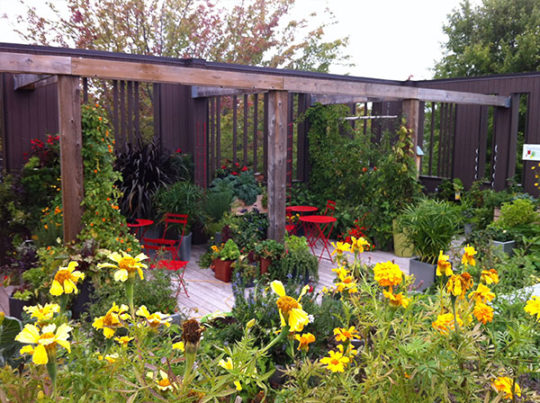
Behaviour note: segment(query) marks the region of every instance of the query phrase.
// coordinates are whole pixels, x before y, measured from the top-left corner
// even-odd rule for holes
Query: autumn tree
[[[219,7],[217,1],[207,0],[65,0],[67,11],[58,7],[59,2],[47,1],[46,5],[54,18],[43,17],[28,0],[20,0],[26,7],[26,13],[17,20],[23,28],[18,31],[21,36],[30,42],[38,44],[172,57],[202,58],[211,61],[321,71],[327,71],[333,62],[346,62],[348,58],[343,52],[348,38],[324,41],[326,26],[335,22],[332,14],[327,9],[328,23],[309,28],[307,19],[295,20],[289,16],[295,0],[245,0],[232,7]]]
[[[436,78],[478,76],[480,75],[540,71],[540,2],[536,0],[483,0],[482,6],[472,7],[469,0],[464,0],[457,9],[448,15],[448,22],[443,28],[448,37],[444,45],[445,54],[435,67]]]

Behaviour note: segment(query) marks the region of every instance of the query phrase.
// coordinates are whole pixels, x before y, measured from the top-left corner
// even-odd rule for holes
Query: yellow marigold
[[[122,347],[127,347],[130,341],[134,339],[135,338],[127,336],[124,336],[120,337],[115,337],[114,340],[118,342]]]
[[[358,332],[354,326],[351,326],[349,329],[345,328],[335,328],[333,332],[336,337],[336,340],[339,341],[344,342],[349,341],[355,338],[360,338],[360,336]]]
[[[473,312],[474,315],[478,321],[483,323],[484,325],[488,322],[492,322],[493,318],[493,310],[494,309],[482,302],[477,302],[475,305]]]
[[[174,349],[179,350],[183,352],[185,351],[185,345],[183,341],[181,341],[173,344],[172,347]]]
[[[171,318],[163,319],[168,316],[160,312],[156,312],[151,314],[150,313],[145,305],[143,305],[136,311],[136,315],[145,318],[148,325],[153,329],[157,329],[160,325],[164,325],[166,327],[170,327]]]
[[[308,315],[302,308],[300,301],[303,295],[309,290],[309,286],[307,285],[303,288],[299,297],[298,300],[286,295],[285,289],[283,285],[280,281],[275,280],[271,284],[271,288],[279,297],[277,301],[282,327],[288,325],[291,332],[301,332],[305,326],[309,323]]]
[[[65,293],[65,294],[78,293],[78,290],[76,284],[79,280],[83,280],[85,277],[84,273],[83,273],[74,269],[78,266],[78,262],[70,262],[67,267],[61,267],[56,273],[53,280],[51,287],[49,291],[51,295],[55,296],[59,296]]]
[[[469,292],[469,297],[477,302],[481,302],[484,303],[487,301],[491,301],[495,298],[495,294],[490,290],[490,288],[483,284],[479,284],[476,290],[470,293]]]
[[[438,315],[437,320],[432,323],[432,327],[437,330],[442,334],[447,335],[450,330],[454,330],[455,326],[454,315],[451,313],[445,313],[447,314]],[[461,318],[457,314],[457,321],[459,326],[463,325]]]
[[[60,345],[70,352],[69,333],[73,328],[64,323],[57,328],[55,323],[40,328],[31,324],[27,324],[19,334],[15,338],[16,341],[27,344],[35,344],[37,347],[29,346],[23,347],[20,351],[21,354],[32,354],[32,360],[35,365],[44,365],[48,363],[52,357],[56,357],[56,346]]]
[[[463,254],[461,262],[466,266],[468,265],[475,266],[476,264],[474,257],[477,253],[477,252],[474,248],[468,244],[467,245],[464,249],[464,254]]]
[[[31,317],[36,318],[37,322],[41,322],[48,321],[52,319],[54,315],[54,313],[58,313],[60,310],[60,305],[53,303],[48,303],[43,306],[39,304],[35,306],[23,306],[24,311],[28,313]]]
[[[173,384],[171,383],[167,373],[161,370],[159,370],[159,378],[158,375],[151,372],[147,372],[147,377],[154,380],[157,387],[160,391],[164,392],[168,391],[173,390]]]
[[[488,285],[492,284],[496,284],[499,282],[499,278],[497,270],[493,269],[488,269],[490,270],[483,270],[481,273],[480,280],[484,282]]]
[[[402,307],[406,309],[412,299],[405,297],[402,293],[394,294],[394,293],[383,290],[383,296],[389,300],[390,305],[397,307],[403,306]]]
[[[351,237],[351,251],[354,253],[363,253],[367,247],[368,249],[370,245],[368,241],[362,237],[359,238]]]
[[[448,261],[449,257],[448,255],[444,255],[442,250],[441,250],[438,257],[436,275],[440,276],[444,275],[448,277],[452,275],[453,274],[452,267],[451,263]]]
[[[117,361],[119,357],[119,355],[118,353],[114,353],[112,354],[108,354],[104,356],[100,354],[99,356],[98,354],[98,358],[101,362],[101,360],[105,360],[109,363],[111,364]]]
[[[226,360],[222,359],[219,361],[218,365],[227,370],[233,370],[234,366],[233,362],[231,357],[227,357],[227,359]]]
[[[513,399],[514,392],[517,397],[521,397],[521,390],[519,386],[516,381],[514,386],[515,390],[513,390],[513,386],[514,382],[511,378],[507,377],[497,377],[492,384],[492,387],[499,393],[503,393],[503,398],[509,400]]]
[[[349,272],[345,267],[341,266],[340,266],[337,268],[332,269],[333,272],[335,272],[339,279],[342,280],[346,277],[349,276]]]
[[[355,281],[354,277],[349,275],[341,280],[340,282],[336,283],[336,290],[339,292],[347,291],[350,293],[354,293],[358,292],[356,280]]]
[[[449,293],[450,293],[454,296],[461,298],[465,296],[467,291],[473,286],[473,280],[469,273],[465,272],[458,275],[452,275],[449,279],[446,286]]]
[[[344,356],[341,352],[329,351],[329,356],[322,358],[320,362],[325,365],[330,371],[335,372],[344,372],[345,366],[349,363],[350,359]]]
[[[345,252],[350,252],[351,250],[351,245],[347,243],[343,242],[331,242],[331,244],[334,249],[331,254],[333,255],[336,254],[340,256]]]
[[[134,278],[137,273],[138,273],[142,281],[144,278],[142,269],[147,267],[146,264],[141,263],[141,261],[147,259],[148,257],[142,253],[134,257],[124,252],[120,253],[114,252],[107,257],[117,263],[116,264],[106,263],[102,263],[97,266],[100,268],[113,268],[117,269],[114,275],[115,281],[125,282],[129,278]]]
[[[316,340],[314,335],[310,333],[305,333],[301,335],[297,334],[295,335],[295,339],[299,342],[298,349],[300,351],[306,351],[306,353],[309,349],[309,344],[313,343]]]
[[[379,284],[379,285],[383,287],[392,287],[398,285],[402,282],[403,274],[399,266],[389,260],[388,262],[378,263],[374,266],[375,279]]]
[[[116,329],[124,326],[122,322],[130,318],[130,316],[127,312],[129,308],[125,305],[118,306],[113,301],[113,306],[109,310],[104,316],[95,318],[92,326],[97,329],[102,329],[103,333],[106,338],[111,338],[114,336]]]
[[[540,297],[536,296],[533,296],[532,298],[528,300],[525,307],[524,308],[525,312],[533,316],[537,315],[536,316],[538,321],[540,321]]]
[[[242,387],[240,381],[235,381],[233,382],[235,386],[237,391],[241,391],[242,389]]]

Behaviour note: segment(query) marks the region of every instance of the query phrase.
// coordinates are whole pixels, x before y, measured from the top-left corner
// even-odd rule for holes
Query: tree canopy
[[[473,8],[468,0],[464,0],[457,9],[448,15],[448,22],[443,28],[449,39],[444,44],[445,56],[435,65],[435,74],[436,78],[477,76],[481,75],[540,71],[540,2],[536,0],[483,0],[482,5]]]
[[[295,0],[245,0],[232,7],[220,7],[214,0],[65,0],[68,12],[57,7],[58,2],[49,1],[45,3],[50,10],[52,17],[44,17],[26,0],[20,0],[27,8],[25,16],[19,16],[18,21],[23,28],[17,32],[25,39],[37,44],[173,57],[201,58],[212,61],[320,71],[327,72],[330,65],[335,62],[347,62],[348,58],[343,52],[349,38],[324,41],[325,29],[330,24],[335,23],[333,15],[328,11],[328,22],[309,29],[307,19],[295,20],[289,16]]]

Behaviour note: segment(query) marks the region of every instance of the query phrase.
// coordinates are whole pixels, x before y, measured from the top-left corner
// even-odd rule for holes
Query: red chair
[[[331,200],[327,200],[327,202],[325,210],[323,214],[324,215],[330,216],[333,217],[335,210],[335,208],[336,202]]]

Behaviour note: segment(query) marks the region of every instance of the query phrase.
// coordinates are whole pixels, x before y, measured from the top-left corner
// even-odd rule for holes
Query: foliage
[[[491,74],[531,72],[540,70],[540,62],[537,56],[540,52],[540,38],[538,34],[538,27],[540,23],[540,6],[536,0],[508,0],[486,1],[474,8],[468,0],[461,3],[459,8],[454,10],[448,17],[447,23],[443,28],[448,38],[444,45],[445,54],[435,67],[436,78],[477,76]]]
[[[240,251],[237,244],[231,239],[228,239],[222,247],[215,247],[212,249],[214,253],[213,254],[213,259],[230,260],[237,260],[240,256]]]
[[[160,188],[156,193],[153,198],[154,203],[158,212],[163,215],[166,213],[188,214],[188,224],[185,233],[189,233],[194,223],[202,221],[202,210],[203,190],[199,186],[189,182],[180,181],[165,187]]]
[[[538,212],[536,212],[536,205],[528,199],[516,199],[509,203],[503,203],[499,219],[493,224],[496,227],[502,229],[509,229],[533,223],[538,220],[539,216]]]
[[[408,240],[413,246],[415,252],[423,262],[435,263],[441,250],[444,252],[448,250],[451,242],[459,227],[460,223],[459,210],[448,202],[428,199],[423,199],[416,205],[408,205],[398,219],[399,226]]]
[[[5,316],[3,312],[0,312],[0,367],[5,367],[8,363],[14,366],[14,360],[18,355],[18,351],[20,347],[20,344],[14,341],[15,336],[22,330],[22,326],[21,321],[13,317]]]
[[[213,180],[210,185],[210,190],[213,192],[232,192],[234,196],[243,201],[247,205],[253,204],[256,200],[257,195],[261,193],[260,188],[251,170],[245,170],[237,174],[236,170],[224,177],[218,177]]]
[[[283,244],[276,241],[272,239],[266,239],[256,244],[254,250],[255,254],[261,258],[265,258],[273,260],[278,260],[282,257],[285,252],[285,248]]]
[[[318,259],[312,254],[305,237],[299,237],[292,235],[285,240],[286,252],[279,261],[273,263],[269,269],[269,275],[271,279],[277,279],[283,281],[291,281],[297,283],[306,283],[311,279],[318,280]]]
[[[461,200],[461,194],[464,189],[462,181],[458,178],[451,179],[453,180],[448,179],[444,179],[438,187],[437,192],[437,196],[440,200],[444,200],[452,202]]]
[[[41,44],[149,55],[206,59],[211,61],[325,71],[331,63],[347,61],[347,56],[342,56],[342,51],[347,44],[347,38],[324,42],[325,29],[334,23],[332,12],[326,10],[326,22],[319,26],[307,29],[308,19],[292,20],[290,16],[295,0],[252,1],[228,7],[219,6],[210,1],[169,0],[162,2],[155,0],[88,1],[84,0],[67,0],[68,17],[59,9],[52,4],[47,4],[51,12],[42,17],[30,4],[18,19],[23,28],[17,32],[28,41]]]
[[[226,241],[231,238],[236,242],[240,249],[252,250],[255,244],[260,241],[266,239],[268,226],[268,218],[266,214],[262,213],[255,209],[240,215],[226,214],[223,219],[222,240]]]

